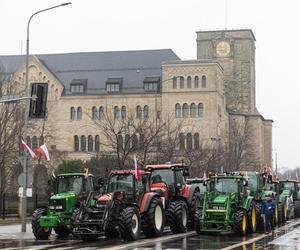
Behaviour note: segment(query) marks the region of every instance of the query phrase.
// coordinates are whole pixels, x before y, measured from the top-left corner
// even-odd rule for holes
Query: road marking
[[[152,239],[147,239],[140,242],[139,241],[131,243],[128,243],[120,246],[116,246],[105,248],[107,250],[119,250],[129,248],[131,249],[146,245],[148,244],[160,242],[168,240],[182,238],[182,237],[195,236],[197,232],[193,231],[192,232],[177,234],[172,235],[168,236],[163,236],[158,238]]]
[[[241,246],[245,246],[252,243],[262,239],[269,236],[268,234],[263,234],[265,235],[261,235],[257,237],[250,239],[247,241],[241,242],[227,247],[220,249],[223,250],[229,250],[234,249]],[[280,230],[281,229],[285,227],[286,226],[295,226],[299,224],[300,224],[300,221],[292,223],[285,225],[284,225],[276,229],[275,232],[279,232]]]

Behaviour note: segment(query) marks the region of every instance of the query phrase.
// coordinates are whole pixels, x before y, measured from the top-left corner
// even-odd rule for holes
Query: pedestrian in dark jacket
[[[275,207],[275,203],[271,194],[266,197],[266,198],[263,202],[261,210],[261,215],[264,221],[264,231],[265,233],[269,233],[271,229],[273,232],[274,228],[274,217]]]

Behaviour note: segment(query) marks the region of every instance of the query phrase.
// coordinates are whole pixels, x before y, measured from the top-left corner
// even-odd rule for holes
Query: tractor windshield
[[[282,188],[288,190],[295,191],[295,186],[294,182],[281,182],[281,184]]]
[[[114,174],[113,176],[112,174],[109,180],[107,191],[108,192],[113,193],[111,192],[122,191],[133,192],[133,175],[129,174],[121,174],[123,175],[118,174]]]
[[[83,181],[84,177],[82,176],[60,176],[58,180],[58,193],[71,192],[76,193],[74,194],[78,195],[82,192],[83,188]]]
[[[169,169],[156,169],[152,171],[151,176],[151,182],[153,183],[164,182],[168,185],[173,185],[174,183],[174,176],[173,171],[172,171]]]
[[[238,187],[237,180],[233,179],[219,179],[219,178],[215,180],[215,191],[223,193],[227,193],[238,192]]]
[[[268,191],[275,191],[275,187],[274,189],[275,184],[273,183],[266,183],[264,187],[263,186],[263,190]]]

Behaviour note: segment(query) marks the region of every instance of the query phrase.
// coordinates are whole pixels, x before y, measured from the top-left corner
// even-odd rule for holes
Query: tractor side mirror
[[[183,172],[183,176],[189,176],[189,169],[188,168],[184,168]]]

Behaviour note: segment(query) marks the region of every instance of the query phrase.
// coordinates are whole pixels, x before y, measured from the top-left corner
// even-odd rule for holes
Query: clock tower
[[[256,112],[255,105],[255,38],[251,29],[246,29],[244,30],[233,30],[211,31],[201,31],[197,32],[197,59],[207,59],[217,61],[221,64],[224,70],[224,79],[226,98],[226,105],[229,110],[233,112],[252,113],[252,114]]]

